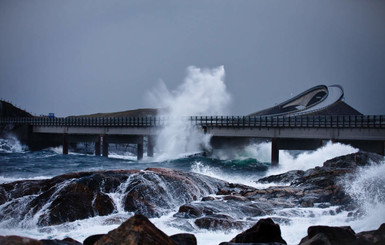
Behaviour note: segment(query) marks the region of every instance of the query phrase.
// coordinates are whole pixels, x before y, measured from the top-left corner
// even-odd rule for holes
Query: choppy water
[[[321,166],[323,162],[334,157],[358,151],[350,146],[329,143],[316,151],[291,153],[286,151],[280,151],[280,168],[270,168],[270,144],[266,143],[250,145],[228,156],[227,152],[215,151],[212,158],[197,156],[183,156],[165,161],[154,161],[158,157],[152,158],[145,157],[142,161],[136,161],[134,155],[123,153],[117,153],[112,151],[109,158],[100,157],[89,154],[72,153],[62,156],[60,148],[55,148],[32,152],[20,144],[16,139],[0,139],[0,183],[26,179],[44,179],[70,172],[116,169],[145,169],[151,167],[161,167],[199,173],[231,182],[244,184],[256,187],[267,187],[254,182],[258,179],[268,175],[280,173],[295,169],[305,170],[317,166]],[[350,225],[356,232],[367,230],[377,229],[381,223],[385,223],[385,184],[383,178],[385,171],[384,165],[362,169],[356,177],[346,183],[347,191],[358,201],[363,205],[365,212],[359,219],[353,219],[345,212],[336,213],[338,207],[320,208],[296,208],[284,209],[276,212],[275,217],[289,218],[290,222],[280,222],[283,238],[290,244],[297,244],[306,234],[307,228],[311,225]],[[46,238],[54,238],[61,239],[69,236],[81,242],[92,234],[105,233],[114,228],[133,214],[120,209],[118,212],[108,216],[99,216],[54,226],[42,227],[37,226],[32,220],[23,221],[24,225],[17,224],[9,221],[0,221],[0,235],[18,235],[41,239]],[[175,220],[174,213],[170,213],[159,218],[150,219],[154,224],[166,233],[170,235],[183,232],[190,232],[195,234],[198,240],[198,244],[218,244],[223,241],[228,241],[241,231],[237,230],[222,232],[206,231],[194,229],[193,224],[185,224]],[[250,217],[256,221],[262,217]],[[25,229],[27,223],[28,229]]]

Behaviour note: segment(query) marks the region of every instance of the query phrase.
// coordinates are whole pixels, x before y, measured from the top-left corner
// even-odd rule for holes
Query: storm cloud
[[[0,98],[10,101],[37,115],[53,112],[61,116],[108,112],[158,106],[147,103],[146,94],[162,80],[171,90],[183,82],[189,66],[208,68],[224,66],[226,86],[233,99],[229,111],[232,115],[243,115],[272,106],[315,85],[341,84],[345,91],[345,101],[363,114],[385,114],[385,1],[326,0],[322,1],[307,0],[279,1],[272,0],[244,1],[217,0],[203,1],[155,1],[49,0],[1,0],[0,8]]]

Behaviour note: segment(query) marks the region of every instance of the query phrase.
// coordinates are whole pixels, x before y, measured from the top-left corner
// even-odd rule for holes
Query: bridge
[[[22,134],[32,145],[46,141],[55,141],[63,145],[63,153],[68,155],[68,144],[79,142],[95,142],[95,155],[108,156],[108,143],[124,143],[137,144],[138,160],[143,157],[144,140],[147,139],[147,155],[153,156],[154,139],[160,130],[167,125],[170,120],[183,120],[206,133],[212,135],[212,143],[214,147],[223,147],[227,145],[234,145],[234,142],[244,142],[254,138],[271,140],[272,144],[272,166],[279,163],[279,149],[296,150],[308,150],[315,149],[321,146],[323,141],[328,140],[348,144],[366,151],[374,152],[384,155],[385,129],[385,115],[353,115],[347,116],[313,115],[277,116],[195,116],[171,119],[166,117],[154,116],[148,117],[72,118],[25,117],[0,118],[0,125],[12,125],[20,129]]]

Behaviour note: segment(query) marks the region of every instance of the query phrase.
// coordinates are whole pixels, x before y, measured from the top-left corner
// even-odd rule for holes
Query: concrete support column
[[[147,147],[147,156],[152,157],[153,157],[154,153],[154,138],[155,137],[151,136],[146,137],[148,138]]]
[[[63,134],[63,148],[62,146],[63,150],[63,154],[66,154],[64,155],[68,154],[68,143],[67,134]]]
[[[101,154],[101,136],[98,136],[98,139],[95,143],[95,154],[96,156],[100,156]]]
[[[276,138],[272,138],[271,145],[271,166],[278,166],[279,160],[279,154],[278,139]]]
[[[143,143],[139,143],[138,145],[137,143],[137,160],[139,160],[143,159]]]
[[[109,149],[108,150],[109,146],[108,143],[108,139],[107,135],[103,135],[102,140],[102,156],[107,157],[108,157],[108,153]]]

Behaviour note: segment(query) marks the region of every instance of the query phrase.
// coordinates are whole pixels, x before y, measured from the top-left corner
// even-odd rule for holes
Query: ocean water
[[[268,185],[256,184],[256,180],[267,175],[280,173],[295,169],[305,170],[317,166],[321,166],[324,161],[339,156],[355,152],[358,150],[346,145],[329,143],[314,151],[294,152],[280,151],[280,167],[271,169],[269,161],[270,151],[270,143],[252,144],[239,150],[229,158],[225,152],[215,151],[212,157],[192,156],[187,155],[156,162],[157,156],[153,158],[146,157],[139,162],[133,154],[112,151],[109,158],[102,157],[89,154],[72,152],[68,155],[61,155],[61,148],[52,148],[33,152],[13,138],[0,139],[0,184],[17,180],[50,178],[62,174],[70,172],[116,169],[145,169],[149,167],[160,167],[176,169],[188,172],[194,172],[225,180],[229,182],[244,184],[259,188],[264,188]],[[326,208],[290,208],[277,211],[273,216],[291,220],[280,224],[283,238],[290,244],[297,244],[306,234],[307,228],[312,225],[350,225],[356,232],[377,229],[381,223],[385,222],[385,183],[383,177],[385,170],[385,164],[361,169],[355,178],[347,180],[346,187],[347,191],[363,206],[364,214],[357,218],[349,217],[347,212],[335,212],[339,207],[333,206]],[[0,221],[0,235],[18,235],[41,239],[62,239],[68,236],[81,242],[92,234],[106,233],[116,227],[134,214],[121,210],[109,216],[99,216],[58,225],[41,227],[33,220],[24,220],[19,223],[11,222],[12,218]],[[218,244],[223,241],[228,241],[242,230],[212,231],[195,229],[193,224],[182,224],[186,221],[177,221],[173,215],[178,210],[171,210],[168,214],[151,220],[155,225],[169,235],[184,232],[194,233],[198,240],[198,244]],[[256,222],[261,217],[249,217]],[[114,198],[119,198],[118,192]]]

